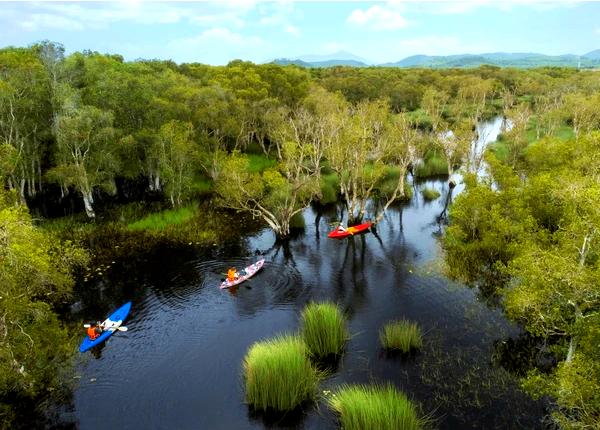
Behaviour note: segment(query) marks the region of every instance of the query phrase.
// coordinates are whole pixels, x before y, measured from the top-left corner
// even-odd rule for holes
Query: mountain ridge
[[[307,55],[300,57],[274,59],[272,63],[283,64],[295,64],[299,66],[309,68],[342,66],[359,67],[391,67],[408,68],[412,67],[429,68],[462,68],[477,67],[483,65],[489,65],[503,67],[528,68],[543,67],[553,67],[596,68],[600,67],[600,48],[581,55],[570,54],[556,55],[548,55],[536,53],[517,53],[498,52],[475,54],[456,54],[444,56],[432,56],[420,54],[409,56],[399,61],[377,64],[371,64],[362,58],[345,51],[323,56],[313,56]],[[336,58],[338,54],[341,58]]]

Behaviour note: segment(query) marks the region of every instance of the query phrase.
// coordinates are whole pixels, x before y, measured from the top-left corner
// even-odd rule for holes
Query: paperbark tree
[[[57,155],[57,166],[48,172],[49,177],[66,187],[74,187],[82,196],[86,213],[91,218],[95,217],[93,194],[96,187],[100,187],[111,193],[116,191],[114,180],[115,173],[118,169],[118,164],[113,155],[115,132],[112,126],[113,120],[112,114],[91,106],[82,106],[75,109],[66,111],[58,120],[56,157]]]

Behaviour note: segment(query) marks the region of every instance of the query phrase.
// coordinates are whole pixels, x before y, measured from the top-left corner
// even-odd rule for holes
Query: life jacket
[[[227,273],[227,277],[229,281],[233,281],[235,280],[236,270],[232,268],[230,269],[229,269]]]
[[[96,328],[94,327],[91,327],[87,328],[87,333],[88,337],[92,340],[95,340],[100,335],[96,332]]]

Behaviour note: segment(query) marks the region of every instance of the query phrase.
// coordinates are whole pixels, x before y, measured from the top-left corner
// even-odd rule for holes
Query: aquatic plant
[[[336,392],[327,396],[327,404],[340,415],[341,427],[346,430],[378,429],[379,430],[415,430],[423,428],[427,420],[418,416],[415,405],[401,392],[391,385],[378,386],[353,385],[355,386],[343,386]]]
[[[197,209],[193,206],[187,206],[176,209],[172,209],[150,214],[132,223],[131,223],[126,227],[130,230],[162,230],[171,225],[177,225],[182,224],[192,219],[197,213]]]
[[[339,183],[339,179],[336,173],[330,173],[328,174],[322,174],[321,176],[320,187],[321,197],[319,200],[321,204],[328,204],[337,202],[338,198]]]
[[[304,310],[301,317],[302,323],[301,333],[309,352],[313,357],[322,358],[327,356],[340,354],[349,336],[346,326],[346,319],[341,310],[334,303],[310,303]]]
[[[430,188],[426,187],[421,190],[421,192],[423,196],[426,201],[431,201],[436,199],[439,198],[440,194],[437,190]]]
[[[420,178],[442,175],[448,175],[448,165],[446,160],[442,154],[440,154],[436,151],[428,150],[423,160],[423,163],[418,165],[415,171],[415,175]]]
[[[243,362],[243,369],[246,393],[246,401],[258,410],[264,410],[287,411],[292,410],[304,402],[314,399],[317,390],[320,374],[309,360],[306,346],[299,336],[286,335],[269,340],[254,343],[250,348]]]
[[[388,323],[380,330],[379,334],[380,340],[384,348],[392,350],[399,350],[406,353],[414,349],[419,349],[422,345],[422,336],[421,331],[417,324],[404,320],[400,320],[398,321],[393,321]]]

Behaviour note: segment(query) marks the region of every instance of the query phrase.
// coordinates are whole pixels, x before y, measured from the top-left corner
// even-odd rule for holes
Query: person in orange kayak
[[[227,274],[227,279],[229,282],[233,282],[234,281],[238,278],[238,274],[235,268],[229,268]]]
[[[103,330],[102,325],[98,322],[92,322],[87,329],[87,334],[90,339],[92,341],[96,339],[102,334]]]

